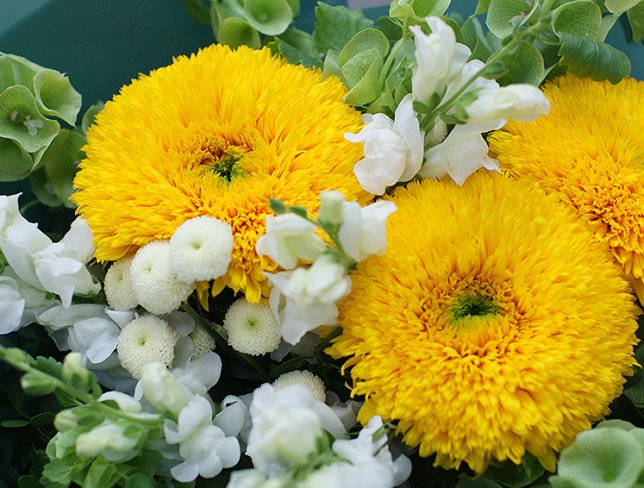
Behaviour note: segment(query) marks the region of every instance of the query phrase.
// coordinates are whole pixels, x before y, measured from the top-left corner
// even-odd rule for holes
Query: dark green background
[[[188,17],[178,0],[0,0],[0,51],[21,55],[41,64],[67,73],[76,89],[83,95],[84,105],[89,105],[100,99],[106,100],[138,74],[170,63],[173,56],[190,53],[213,42],[213,36],[210,27],[197,24]],[[628,25],[621,21],[609,38],[610,42],[628,53],[633,65],[633,77],[644,78],[644,53],[641,44],[627,43]],[[312,30],[314,0],[302,0],[302,13],[298,21],[299,27]],[[455,0],[450,10],[466,15],[474,10],[475,0]],[[386,13],[387,7],[366,10],[373,17]],[[341,0],[325,0],[329,3],[346,4]]]

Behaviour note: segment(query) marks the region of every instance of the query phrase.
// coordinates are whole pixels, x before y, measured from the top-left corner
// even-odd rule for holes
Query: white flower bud
[[[330,190],[326,190],[321,193],[319,198],[320,202],[320,206],[317,219],[321,224],[336,225],[340,225],[343,220],[343,202],[345,201],[344,196],[341,192]]]
[[[170,240],[170,256],[173,270],[181,281],[188,283],[213,280],[222,276],[227,272],[231,259],[234,240],[231,226],[215,217],[201,216],[186,221],[177,228]]]
[[[160,362],[170,367],[174,358],[174,348],[179,339],[179,334],[165,321],[152,315],[145,315],[135,319],[123,328],[117,339],[117,348],[118,356],[122,366],[130,372],[134,378],[140,378],[144,367],[148,364],[155,362]]]
[[[130,271],[132,260],[132,256],[120,259],[112,264],[105,275],[104,284],[104,289],[108,304],[115,310],[120,311],[127,311],[135,308],[138,304],[136,297],[133,290]]]
[[[141,383],[143,390],[143,394],[147,401],[155,407],[158,411],[163,412],[167,411],[177,415],[188,403],[188,399],[182,386],[176,379],[167,369],[164,364],[157,362],[149,364],[143,368],[143,372],[141,378]]]
[[[84,457],[94,457],[102,455],[106,460],[117,463],[126,461],[134,457],[138,454],[138,449],[136,449],[137,440],[126,436],[124,426],[106,422],[86,433],[80,434],[76,440],[76,455]]]
[[[181,304],[192,292],[195,284],[189,284],[180,280],[172,269],[170,257],[170,245],[168,241],[153,241],[139,249],[133,259],[130,272],[133,291],[138,303],[150,312],[159,315],[170,313],[178,308]]]
[[[550,109],[550,103],[541,90],[535,86],[524,84],[516,84],[498,88],[487,88],[477,92],[478,98],[466,107],[469,122],[484,122],[499,119],[511,119],[521,121],[531,121],[543,114],[547,114]]]

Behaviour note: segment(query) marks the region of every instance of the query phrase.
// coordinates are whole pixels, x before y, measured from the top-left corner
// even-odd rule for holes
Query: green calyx
[[[235,155],[225,154],[217,161],[212,165],[212,171],[224,181],[230,183],[235,178],[243,175],[246,173],[237,164],[241,158]]]

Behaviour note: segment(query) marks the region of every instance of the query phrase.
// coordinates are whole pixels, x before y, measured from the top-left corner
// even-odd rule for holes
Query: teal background
[[[190,53],[214,41],[210,27],[198,24],[189,18],[178,0],[0,0],[0,51],[24,56],[39,64],[57,69],[68,74],[73,85],[82,94],[85,108],[98,100],[107,100],[122,86],[140,74],[170,63],[173,56]],[[623,18],[608,38],[610,43],[627,52],[633,65],[632,75],[640,79],[644,78],[644,52],[641,45],[628,42],[629,27]],[[302,0],[302,13],[298,19],[298,26],[311,31],[313,24],[313,7],[317,2],[313,0]],[[450,10],[467,16],[474,8],[475,0],[454,0]],[[388,7],[379,7],[364,10],[374,18],[387,12]],[[327,0],[328,4],[347,4],[341,0]]]

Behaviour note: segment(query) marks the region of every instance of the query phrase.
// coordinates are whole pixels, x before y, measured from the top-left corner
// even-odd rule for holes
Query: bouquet
[[[450,0],[393,0],[387,15],[374,21],[358,10],[318,2],[312,32],[295,27],[300,0],[182,0],[193,19],[211,25],[217,42],[134,79],[109,101],[81,110],[81,97],[65,75],[14,54],[0,53],[0,180],[28,182],[26,193],[0,195],[0,359],[3,363],[0,403],[0,471],[6,487],[87,487],[434,487],[482,488],[548,486],[559,488],[636,487],[644,484],[644,385],[638,341],[644,283],[644,84],[630,76],[630,57],[604,40],[615,23],[628,21],[635,43],[644,36],[644,3],[640,0],[481,0],[468,18],[450,12]],[[55,209],[58,225],[35,225],[30,211]]]

